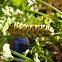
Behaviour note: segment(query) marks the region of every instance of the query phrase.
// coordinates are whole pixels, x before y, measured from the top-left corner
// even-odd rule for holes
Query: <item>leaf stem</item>
[[[62,23],[62,20],[59,20],[58,18],[45,14],[40,12],[29,10],[24,10],[26,11],[37,14],[42,15],[46,17],[48,17],[61,23]]]
[[[14,58],[14,60],[25,62],[29,62],[28,61],[22,60],[23,59]]]
[[[62,32],[58,32],[60,33],[54,33],[54,36],[56,36],[59,35],[57,36],[62,35]]]
[[[20,35],[0,35],[0,38],[11,38],[20,37],[24,37]],[[62,35],[62,32],[58,33],[54,33],[54,36],[57,36]]]
[[[24,62],[29,62],[18,58],[13,57],[15,58],[9,58],[6,60],[4,60],[9,62],[14,60]],[[4,61],[3,59],[2,61]]]
[[[24,59],[29,61],[30,62],[35,62],[35,61],[19,53],[12,50],[11,49],[11,53],[12,53]]]
[[[45,2],[41,0],[35,0],[41,3],[46,5],[47,6],[51,8],[57,12],[61,14],[62,14],[62,12],[56,8]]]
[[[0,35],[0,38],[11,38],[20,37],[24,37],[20,35]]]

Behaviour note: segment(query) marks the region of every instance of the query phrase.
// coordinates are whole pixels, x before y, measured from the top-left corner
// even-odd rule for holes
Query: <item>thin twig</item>
[[[61,14],[62,14],[62,12],[56,8],[45,2],[41,0],[35,0],[41,3],[46,5],[47,6],[51,8],[57,12]]]
[[[11,38],[20,37],[24,37],[20,35],[0,35],[0,38]],[[54,33],[54,36],[58,36],[62,35],[62,32],[58,33]]]

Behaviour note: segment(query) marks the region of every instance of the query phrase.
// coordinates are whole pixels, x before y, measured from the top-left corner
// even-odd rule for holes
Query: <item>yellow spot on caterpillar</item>
[[[47,36],[48,35],[53,36],[54,34],[54,30],[51,26],[47,25],[41,25],[43,24],[39,25],[31,25],[33,24],[29,25],[23,24],[18,22],[14,22],[16,23],[11,24],[7,30],[7,32],[8,32],[13,35],[17,35],[15,34],[20,35],[21,35],[25,37],[28,37],[26,36],[30,37],[34,36],[32,37],[43,36]]]

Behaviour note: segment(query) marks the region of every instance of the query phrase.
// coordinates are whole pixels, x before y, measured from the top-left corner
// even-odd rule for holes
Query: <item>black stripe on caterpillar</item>
[[[7,32],[8,32],[13,35],[22,35],[24,37],[31,37],[44,36],[53,36],[54,34],[54,30],[51,26],[47,25],[41,25],[43,24],[39,25],[35,24],[36,25],[31,24],[31,25],[19,23],[20,22],[16,22],[14,23],[13,23],[8,27]]]

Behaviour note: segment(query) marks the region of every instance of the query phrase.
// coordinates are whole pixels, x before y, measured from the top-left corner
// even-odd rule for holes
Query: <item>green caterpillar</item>
[[[54,30],[51,26],[47,25],[41,25],[43,24],[39,25],[36,24],[36,25],[31,24],[31,25],[19,23],[20,22],[16,22],[14,23],[13,23],[8,27],[7,32],[8,32],[13,35],[22,35],[24,37],[31,37],[44,36],[53,36],[54,34]]]

